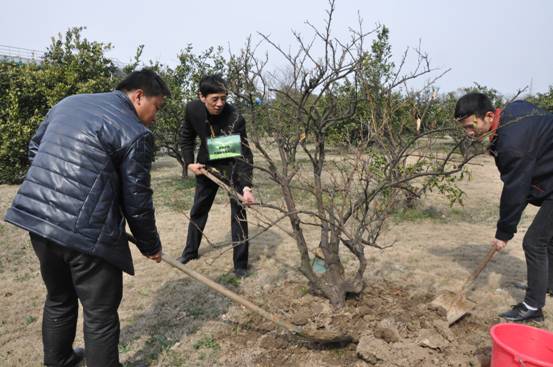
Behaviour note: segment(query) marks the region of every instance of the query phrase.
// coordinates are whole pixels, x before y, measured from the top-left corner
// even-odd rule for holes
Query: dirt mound
[[[427,306],[435,295],[384,281],[370,284],[360,296],[348,300],[345,307],[335,311],[325,300],[307,293],[304,284],[288,281],[281,286],[270,290],[262,299],[271,301],[263,306],[268,310],[307,330],[338,331],[353,337],[354,342],[348,346],[316,343],[293,336],[281,330],[276,330],[273,324],[253,314],[245,313],[232,315],[233,323],[251,326],[239,343],[252,344],[252,365],[268,366],[337,366],[352,365],[399,366],[485,366],[489,361],[488,323],[470,316],[449,328],[444,316]],[[223,365],[233,365],[244,358],[241,354],[226,353]],[[236,335],[216,335],[218,341]],[[228,340],[236,345],[237,340]]]

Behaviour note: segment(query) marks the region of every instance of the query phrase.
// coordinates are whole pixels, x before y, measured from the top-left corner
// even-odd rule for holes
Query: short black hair
[[[473,92],[465,95],[458,100],[455,107],[454,118],[459,121],[469,116],[474,115],[479,118],[483,118],[487,112],[494,112],[495,109],[490,99],[484,93]]]
[[[215,93],[227,93],[226,81],[223,78],[221,74],[213,74],[211,75],[206,75],[202,77],[199,83],[199,90],[201,95],[205,97],[210,94]]]
[[[134,71],[128,75],[116,86],[116,90],[127,92],[139,89],[143,90],[144,94],[147,96],[164,96],[169,97],[171,94],[167,85],[159,75],[151,69],[146,68],[138,71]]]

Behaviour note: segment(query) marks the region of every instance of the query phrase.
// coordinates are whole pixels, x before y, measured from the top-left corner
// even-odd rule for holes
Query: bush
[[[35,87],[39,84],[39,76],[40,68],[35,65],[21,65],[13,63],[0,63],[0,183],[15,183],[20,182],[28,167],[27,154],[27,145],[29,141],[49,107],[44,94]]]
[[[105,51],[109,50],[112,46],[81,39],[82,28],[72,28],[67,31],[63,39],[61,35],[52,39],[52,43],[45,54],[42,64],[19,64],[11,62],[0,62],[0,183],[17,183],[21,181],[28,167],[27,144],[51,107],[66,96],[78,93],[91,93],[108,91],[114,87],[117,70],[112,61],[104,56]]]
[[[548,92],[544,93],[539,93],[536,95],[528,98],[528,101],[545,110],[549,112],[553,113],[553,86],[550,86]]]

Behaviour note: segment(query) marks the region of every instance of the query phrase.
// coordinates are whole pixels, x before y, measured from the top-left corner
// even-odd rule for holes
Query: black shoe
[[[73,353],[70,359],[67,363],[66,366],[77,367],[84,366],[84,359],[85,351],[83,348],[77,347],[73,349]]]
[[[541,309],[534,310],[530,310],[522,303],[512,306],[512,310],[499,314],[499,316],[509,321],[532,321],[530,320],[539,321],[543,321],[544,319],[543,313]]]
[[[190,256],[186,255],[188,256],[181,256],[176,259],[179,262],[184,265],[185,264],[186,264],[192,260],[198,259],[198,256]]]
[[[549,288],[548,290],[547,288],[546,294],[550,296],[551,297],[553,297],[553,288]]]
[[[244,278],[248,276],[249,274],[247,270],[248,269],[238,268],[234,270],[235,277],[236,276],[240,278]]]

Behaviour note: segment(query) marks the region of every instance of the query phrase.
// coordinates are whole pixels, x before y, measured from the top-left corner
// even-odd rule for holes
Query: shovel
[[[474,271],[468,277],[461,288],[457,293],[449,291],[444,291],[431,302],[432,307],[445,310],[449,327],[450,326],[461,318],[474,307],[475,303],[470,301],[465,298],[465,294],[478,276],[494,256],[497,251],[493,244],[485,257]]]
[[[324,344],[339,344],[344,345],[352,342],[353,338],[348,335],[344,335],[334,331],[324,330],[307,331],[262,309],[258,306],[239,295],[233,292],[205,276],[185,266],[162,252],[160,259],[194,279],[202,283],[224,296],[254,312],[266,319],[292,333],[293,334],[313,342]],[[131,234],[127,233],[128,240],[136,244],[136,240]]]

